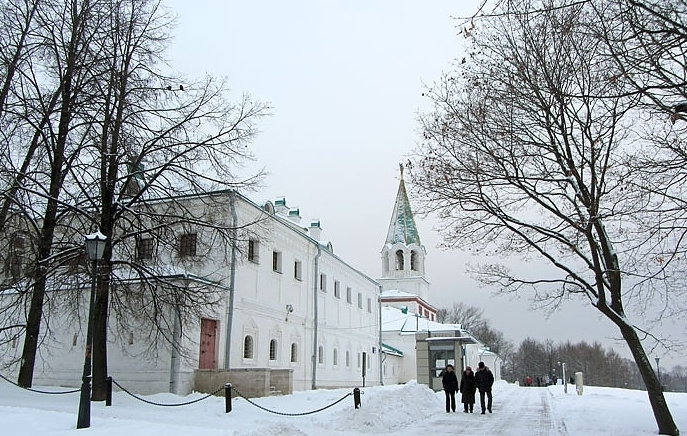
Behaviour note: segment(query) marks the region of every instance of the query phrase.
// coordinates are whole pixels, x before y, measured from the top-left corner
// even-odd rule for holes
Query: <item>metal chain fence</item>
[[[289,413],[273,410],[258,404],[244,395],[238,390],[229,384],[223,386],[201,398],[185,402],[177,403],[161,403],[144,399],[129,391],[123,386],[113,379],[111,381],[124,392],[130,396],[142,402],[152,405],[166,407],[175,407],[193,404],[214,396],[222,390],[228,387],[250,404],[264,411],[274,414],[284,416],[303,416],[318,413],[327,409],[339,403],[351,395],[355,395],[356,399],[356,408],[359,408],[359,395],[361,392],[356,388],[353,393],[348,393],[334,402],[318,409],[304,412],[294,413]],[[30,388],[22,387],[5,376],[0,373],[0,378],[15,386],[32,392],[44,394],[70,394],[80,392],[80,388],[66,391],[46,391]]]

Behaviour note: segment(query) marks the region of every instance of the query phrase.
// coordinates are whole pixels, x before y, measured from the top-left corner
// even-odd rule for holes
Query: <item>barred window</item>
[[[153,255],[153,238],[139,238],[137,241],[137,260],[147,260],[152,259]]]
[[[179,252],[181,257],[196,256],[197,240],[197,234],[195,233],[182,234],[180,238],[180,243]]]

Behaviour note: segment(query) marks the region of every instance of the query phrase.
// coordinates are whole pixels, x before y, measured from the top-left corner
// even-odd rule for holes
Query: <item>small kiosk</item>
[[[442,390],[442,372],[449,363],[454,366],[459,378],[465,367],[465,345],[478,343],[475,339],[466,332],[461,330],[449,330],[445,331],[425,331],[417,332],[415,336],[416,341],[417,383],[425,384],[436,391]]]

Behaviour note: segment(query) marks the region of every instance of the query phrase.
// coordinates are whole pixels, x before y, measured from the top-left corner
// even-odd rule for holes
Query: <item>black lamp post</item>
[[[92,264],[92,274],[90,298],[88,313],[87,331],[84,362],[77,423],[77,429],[90,427],[91,393],[92,352],[93,332],[93,310],[95,295],[96,284],[97,266],[98,261],[102,259],[107,238],[97,230],[96,232],[85,236],[85,246],[87,258]]]

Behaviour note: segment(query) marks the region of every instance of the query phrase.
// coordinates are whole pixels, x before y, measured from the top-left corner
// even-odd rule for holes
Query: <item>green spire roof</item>
[[[401,177],[398,191],[386,240],[386,244],[402,243],[406,245],[414,244],[421,245],[419,234],[416,226],[404,183],[403,174],[403,168],[400,164]]]

